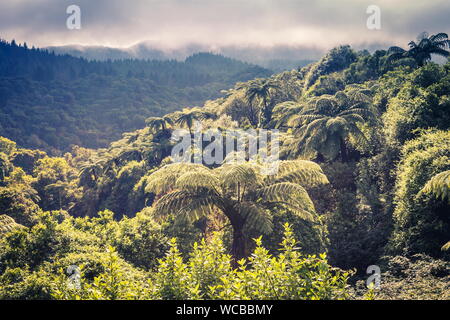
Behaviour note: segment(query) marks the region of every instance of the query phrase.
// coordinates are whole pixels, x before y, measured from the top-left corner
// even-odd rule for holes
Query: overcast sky
[[[127,47],[142,41],[149,41],[163,47],[174,48],[190,43],[197,43],[213,47],[231,45],[243,46],[252,45],[268,46],[289,45],[312,47],[327,49],[338,44],[350,44],[357,47],[371,47],[383,44],[395,44],[404,46],[419,33],[426,30],[431,33],[440,32],[450,32],[450,0],[247,0],[55,0],[0,0],[0,38],[22,42],[26,41],[30,45],[42,46],[72,44],[97,45],[120,47]],[[81,7],[82,19],[82,30],[67,30],[66,25],[66,8],[73,3]],[[378,5],[381,9],[381,30],[370,31],[366,28],[367,15],[366,10],[369,5]]]

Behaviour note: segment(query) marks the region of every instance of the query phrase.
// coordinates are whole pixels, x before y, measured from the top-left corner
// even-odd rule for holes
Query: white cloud
[[[272,46],[277,45],[291,45],[326,48],[339,44],[347,43],[357,46],[368,45],[380,43],[404,45],[418,33],[424,30],[431,32],[450,31],[450,21],[448,17],[450,10],[450,1],[446,0],[338,0],[145,0],[9,0],[0,2],[0,24],[1,36],[8,40],[13,38],[40,46],[69,44],[73,43],[118,46],[125,47],[141,41],[152,40],[165,47],[175,47],[194,42],[205,45],[235,45],[239,46],[252,45]],[[65,8],[71,4],[78,4],[82,10],[82,31],[70,31],[65,26],[66,15]],[[382,30],[377,31],[366,30],[366,7],[371,4],[380,5],[382,14]]]

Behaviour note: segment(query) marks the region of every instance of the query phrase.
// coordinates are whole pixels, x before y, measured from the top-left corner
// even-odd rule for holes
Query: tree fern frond
[[[14,219],[6,215],[0,215],[0,235],[7,233],[16,229],[24,228],[25,227],[20,224],[16,223]]]
[[[437,33],[437,34],[430,36],[430,40],[433,41],[441,41],[447,39],[448,39],[448,35],[445,33]]]
[[[365,118],[369,118],[369,117],[373,116],[373,112],[367,109],[361,108],[353,108],[355,109],[351,109],[343,111],[339,113],[339,116],[342,116],[351,114],[355,114],[361,116]]]
[[[293,127],[297,127],[305,124],[310,123],[315,120],[323,118],[323,115],[313,114],[300,114],[292,117],[287,121],[288,126]]]
[[[349,113],[342,115],[341,113],[341,117],[345,119],[347,123],[349,122],[360,123],[364,123],[365,121],[364,117],[358,114],[354,113]]]
[[[314,206],[306,190],[301,186],[295,183],[286,182],[282,182],[267,186],[259,189],[254,193],[257,197],[262,199],[262,202],[284,203],[288,207],[290,206],[301,209],[308,212],[314,212]]]
[[[193,172],[202,171],[206,169],[205,167],[199,164],[185,163],[174,163],[167,165],[155,172],[146,178],[147,184],[145,188],[145,192],[149,193],[162,194],[172,190],[175,186],[177,179],[182,175],[187,172]]]
[[[326,122],[326,126],[325,126],[328,132],[332,134],[336,132],[340,132],[344,131],[348,124],[348,122],[342,117],[335,117],[330,119]]]
[[[450,48],[450,40],[446,39],[447,40],[442,40],[435,43],[436,46],[442,49]]]
[[[349,133],[353,138],[358,145],[365,144],[367,143],[367,139],[363,132],[360,129],[354,122],[348,122],[349,129]]]
[[[193,215],[197,215],[200,209],[204,211],[204,208],[199,208],[207,205],[210,206],[214,205],[213,199],[217,200],[215,195],[210,193],[206,190],[199,190],[196,192],[191,192],[183,190],[176,190],[169,193],[160,198],[155,204],[153,213],[157,217],[159,217],[170,214],[181,215],[186,215],[188,209],[197,210]]]
[[[397,46],[393,46],[388,49],[388,54],[402,54],[407,53],[405,52],[407,51],[402,48]]]
[[[440,48],[434,48],[429,50],[429,53],[434,54],[441,55],[439,56],[445,57],[449,57],[450,55],[450,53],[444,49]]]
[[[371,99],[370,97],[361,90],[357,89],[356,89],[349,91],[348,96],[353,102],[368,103],[370,103]]]
[[[444,200],[447,198],[450,203],[450,170],[448,170],[440,173],[431,178],[424,187],[421,192],[425,193],[434,194],[438,198]]]
[[[259,171],[256,167],[256,164],[251,163],[247,163],[237,164],[228,164],[221,166],[218,170],[220,176],[220,180],[225,188],[231,188],[239,184],[243,186],[246,185],[252,185],[257,186],[260,182]]]
[[[300,185],[310,187],[318,185],[325,184],[329,183],[320,166],[312,161],[302,160],[289,160],[285,161],[280,161],[278,167],[278,171],[277,175],[273,176],[269,176],[265,178],[265,184],[284,182],[288,182],[300,184]]]
[[[311,122],[305,127],[303,136],[301,137],[301,141],[302,140],[312,135],[317,133],[317,130],[321,127],[325,125],[330,118],[328,117],[322,117]]]
[[[241,216],[245,219],[244,228],[248,231],[255,230],[264,234],[270,234],[273,229],[272,217],[265,209],[258,207],[255,203],[251,202],[241,202],[237,208]]]
[[[191,223],[197,221],[201,218],[208,216],[214,209],[215,205],[214,197],[206,197],[202,195],[197,195],[199,196],[191,198],[190,203],[182,208],[176,212],[176,215],[185,220],[186,222]]]
[[[205,168],[204,170],[183,173],[176,181],[175,186],[180,189],[190,189],[205,188],[216,191],[220,189],[220,184],[219,180],[216,175],[213,174],[210,170]]]

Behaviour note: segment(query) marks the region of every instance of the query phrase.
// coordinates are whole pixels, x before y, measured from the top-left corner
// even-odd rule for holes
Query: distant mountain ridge
[[[95,148],[107,146],[111,142],[120,138],[123,133],[144,127],[146,117],[163,115],[173,111],[202,104],[207,100],[221,97],[221,90],[228,89],[236,83],[269,76],[273,73],[269,70],[258,66],[222,56],[208,53],[194,54],[183,61],[169,60],[126,60],[92,61],[67,55],[59,55],[50,52],[0,40],[0,135],[16,141],[21,147],[42,149],[55,154],[69,150],[71,145]]]
[[[268,47],[250,46],[245,47],[227,46],[219,47],[194,44],[174,49],[164,48],[155,43],[143,42],[127,48],[117,48],[101,46],[88,46],[76,45],[54,46],[47,47],[48,51],[53,51],[58,54],[69,54],[76,57],[82,57],[91,60],[98,60],[103,61],[107,60],[134,59],[167,60],[175,60],[182,61],[193,54],[204,52],[218,54],[246,62],[259,65],[275,72],[290,70],[304,66],[314,61],[321,56],[322,51],[318,49],[283,46]]]

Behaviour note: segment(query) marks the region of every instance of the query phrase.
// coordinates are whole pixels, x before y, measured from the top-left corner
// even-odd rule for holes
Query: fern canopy
[[[167,165],[149,176],[147,180],[146,192],[152,192],[160,197],[154,205],[154,216],[161,216],[173,214],[186,222],[192,222],[218,211],[226,216],[233,228],[236,241],[241,241],[250,230],[265,234],[272,232],[272,221],[271,210],[280,207],[286,208],[305,220],[316,221],[316,215],[314,205],[309,196],[306,188],[328,183],[327,179],[318,165],[310,161],[302,160],[292,160],[273,163],[278,167],[278,173],[270,176],[262,174],[263,165],[254,160],[241,163],[227,163],[216,169],[210,169],[202,165],[183,163],[178,163]],[[243,251],[234,253],[235,257],[241,258],[245,255]],[[245,245],[241,243],[233,247]]]
[[[347,161],[347,146],[352,144],[364,144],[367,140],[359,126],[367,121],[375,119],[375,112],[371,109],[370,97],[361,90],[356,89],[352,89],[347,92],[338,92],[333,96],[325,95],[319,98],[311,98],[308,106],[302,109],[297,114],[293,114],[286,122],[293,130],[295,138],[288,147],[288,152],[294,155],[301,155],[309,157],[320,154],[327,159],[334,160],[340,155],[343,161]]]

